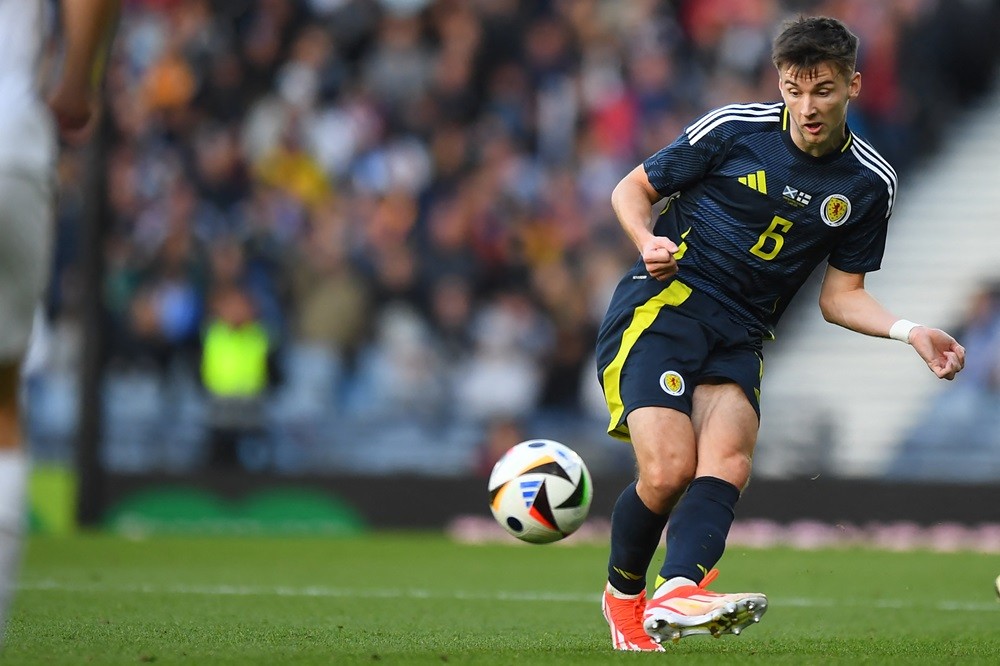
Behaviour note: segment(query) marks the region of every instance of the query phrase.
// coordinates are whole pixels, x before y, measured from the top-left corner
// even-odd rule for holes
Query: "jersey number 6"
[[[774,216],[768,228],[761,234],[756,243],[749,251],[753,254],[767,261],[772,260],[779,253],[783,246],[785,240],[783,234],[786,234],[793,224],[793,222],[779,216]],[[764,249],[769,245],[769,249]]]

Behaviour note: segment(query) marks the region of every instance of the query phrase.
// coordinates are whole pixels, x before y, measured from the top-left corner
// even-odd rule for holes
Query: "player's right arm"
[[[120,7],[120,0],[62,0],[61,5],[64,49],[63,62],[60,76],[49,97],[49,105],[61,130],[65,132],[73,132],[81,130],[87,126],[93,116],[96,93],[103,74],[103,67]]]
[[[647,176],[644,166],[640,164],[624,177],[613,190],[611,200],[617,219],[628,236],[639,250],[648,273],[657,280],[665,280],[677,273],[677,263],[673,256],[678,249],[677,245],[666,237],[654,235],[651,230],[652,216],[652,208],[662,197],[651,184]]]

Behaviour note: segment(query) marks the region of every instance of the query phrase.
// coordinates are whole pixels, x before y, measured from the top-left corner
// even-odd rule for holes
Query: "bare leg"
[[[628,417],[629,429],[638,467],[637,493],[647,507],[657,513],[665,514],[672,508],[694,476],[697,464],[695,433],[691,420],[686,414],[672,409],[657,407],[647,407],[634,410]]]
[[[698,459],[696,477],[711,476],[725,480],[742,490],[749,482],[753,452],[756,442],[759,424],[756,414],[740,387],[733,383],[699,385],[694,394],[692,419],[697,439]]]

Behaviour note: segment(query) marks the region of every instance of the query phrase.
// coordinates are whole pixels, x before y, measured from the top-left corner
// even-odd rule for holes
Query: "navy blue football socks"
[[[724,552],[726,539],[735,516],[735,507],[741,492],[732,484],[719,478],[707,476],[696,478],[673,509],[667,533],[667,557],[659,575],[666,580],[679,576],[698,582],[721,558]]]
[[[608,567],[609,581],[616,590],[625,594],[639,594],[646,588],[646,573],[655,552],[668,519],[668,515],[659,515],[650,510],[639,497],[636,491],[636,483],[632,482],[621,494],[615,504],[612,515],[611,540],[611,550]]]

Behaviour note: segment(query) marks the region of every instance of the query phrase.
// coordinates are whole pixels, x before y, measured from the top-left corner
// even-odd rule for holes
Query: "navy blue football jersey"
[[[837,269],[855,274],[879,270],[898,180],[892,167],[867,143],[849,130],[841,148],[819,158],[803,153],[792,142],[787,108],[780,103],[733,104],[708,113],[686,128],[682,136],[643,162],[651,185],[669,201],[655,223],[653,232],[677,242],[678,279],[720,301],[734,320],[765,337],[773,337],[773,329],[787,305],[817,265],[826,260]],[[650,277],[643,286],[651,294],[663,287]]]

